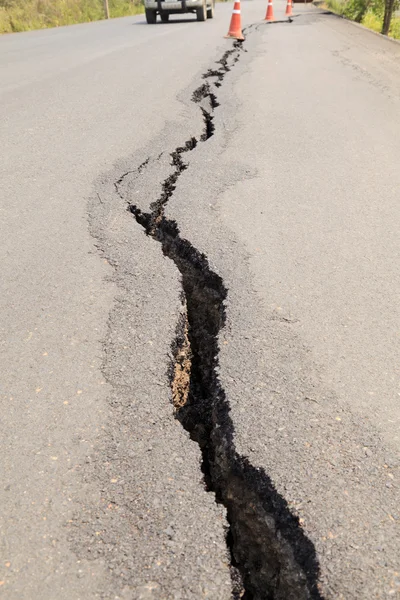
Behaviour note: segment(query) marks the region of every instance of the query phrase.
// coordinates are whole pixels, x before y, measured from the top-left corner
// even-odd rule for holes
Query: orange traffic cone
[[[287,5],[285,15],[288,16],[288,17],[293,15],[292,10],[292,0],[287,0]]]
[[[228,34],[224,38],[233,38],[239,40],[243,40],[245,39],[242,33],[241,24],[241,19],[240,0],[235,0],[234,6],[233,10],[229,29]]]
[[[271,22],[275,20],[274,17],[273,7],[273,3],[272,0],[268,0],[268,4],[267,9],[265,20]]]

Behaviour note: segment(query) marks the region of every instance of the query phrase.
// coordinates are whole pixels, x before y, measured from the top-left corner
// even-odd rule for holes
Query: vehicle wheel
[[[147,9],[145,9],[145,14],[147,23],[150,24],[156,24],[157,16],[157,14],[155,10]]]
[[[200,21],[206,21],[207,17],[207,11],[206,0],[203,0],[203,4],[202,7],[196,9],[197,20]]]
[[[163,23],[167,23],[169,21],[169,17],[170,17],[169,13],[161,12],[160,14],[161,20]]]
[[[215,0],[213,0],[212,3],[211,8],[210,6],[207,10],[207,17],[208,19],[212,19],[214,17],[215,5]]]

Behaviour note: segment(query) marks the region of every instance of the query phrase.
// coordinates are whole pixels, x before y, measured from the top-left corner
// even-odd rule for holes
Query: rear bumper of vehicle
[[[145,8],[147,9],[161,11],[183,13],[189,12],[194,9],[199,8],[203,5],[203,0],[195,0],[169,1],[163,1],[145,0]]]

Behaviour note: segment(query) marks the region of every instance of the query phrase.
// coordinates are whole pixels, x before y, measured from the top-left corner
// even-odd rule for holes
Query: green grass
[[[362,20],[362,24],[366,27],[376,32],[380,33],[382,28],[382,19],[381,19],[370,11],[368,11]]]
[[[368,11],[362,20],[362,24],[366,27],[380,33],[382,29],[382,19],[370,11]],[[392,17],[391,26],[389,32],[389,36],[395,39],[400,39],[400,17]]]
[[[362,20],[362,24],[366,27],[380,33],[382,29],[382,25],[383,19],[377,16],[369,10]],[[389,36],[395,39],[400,39],[400,17],[392,17],[391,25],[389,32]]]
[[[375,8],[375,12],[370,8],[363,16],[357,9],[357,0],[325,0],[325,4],[328,9],[335,13],[355,21],[359,22],[366,27],[379,33],[382,31],[383,14],[376,14],[376,12],[380,13],[383,12]],[[400,18],[394,16],[392,19],[389,36],[395,39],[400,39]]]
[[[104,18],[103,0],[0,0],[0,33],[16,32],[60,26],[99,20]],[[142,0],[109,0],[110,15],[112,18],[138,14],[144,11]]]
[[[341,0],[326,0],[325,4],[327,8],[333,12],[342,16],[344,15],[345,8],[347,3]]]
[[[400,17],[394,17],[396,18],[392,18],[392,20],[389,35],[395,39],[400,39]]]

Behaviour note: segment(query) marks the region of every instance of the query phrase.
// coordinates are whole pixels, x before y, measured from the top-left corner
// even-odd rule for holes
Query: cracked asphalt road
[[[230,512],[203,486],[200,449],[174,418],[168,377],[177,325],[183,314],[181,277],[175,266],[126,210],[129,203],[146,213],[160,195],[162,182],[171,176],[170,153],[203,132],[204,116],[190,98],[232,43],[223,39],[232,6],[220,5],[215,20],[202,25],[184,20],[164,26],[146,27],[141,17],[0,38],[2,173],[0,231],[2,266],[0,320],[2,430],[0,562],[0,592],[6,599],[163,599],[232,598],[232,558],[225,537]],[[187,163],[165,208],[166,218],[177,222],[181,237],[205,255],[227,290],[225,325],[219,333],[218,378],[229,404],[236,452],[268,477],[274,489],[266,520],[276,532],[268,559],[282,572],[273,591],[256,591],[254,598],[288,598],[293,581],[285,570],[289,563],[305,570],[308,588],[293,598],[400,598],[399,532],[399,267],[400,47],[320,10],[297,5],[293,24],[259,25],[266,7],[256,0],[242,3],[244,24],[250,25],[244,51],[215,91],[219,105],[213,113],[214,136],[182,156]],[[317,561],[309,572],[293,537],[285,535],[281,501],[294,518]],[[276,2],[276,17],[284,13],[284,3]]]

